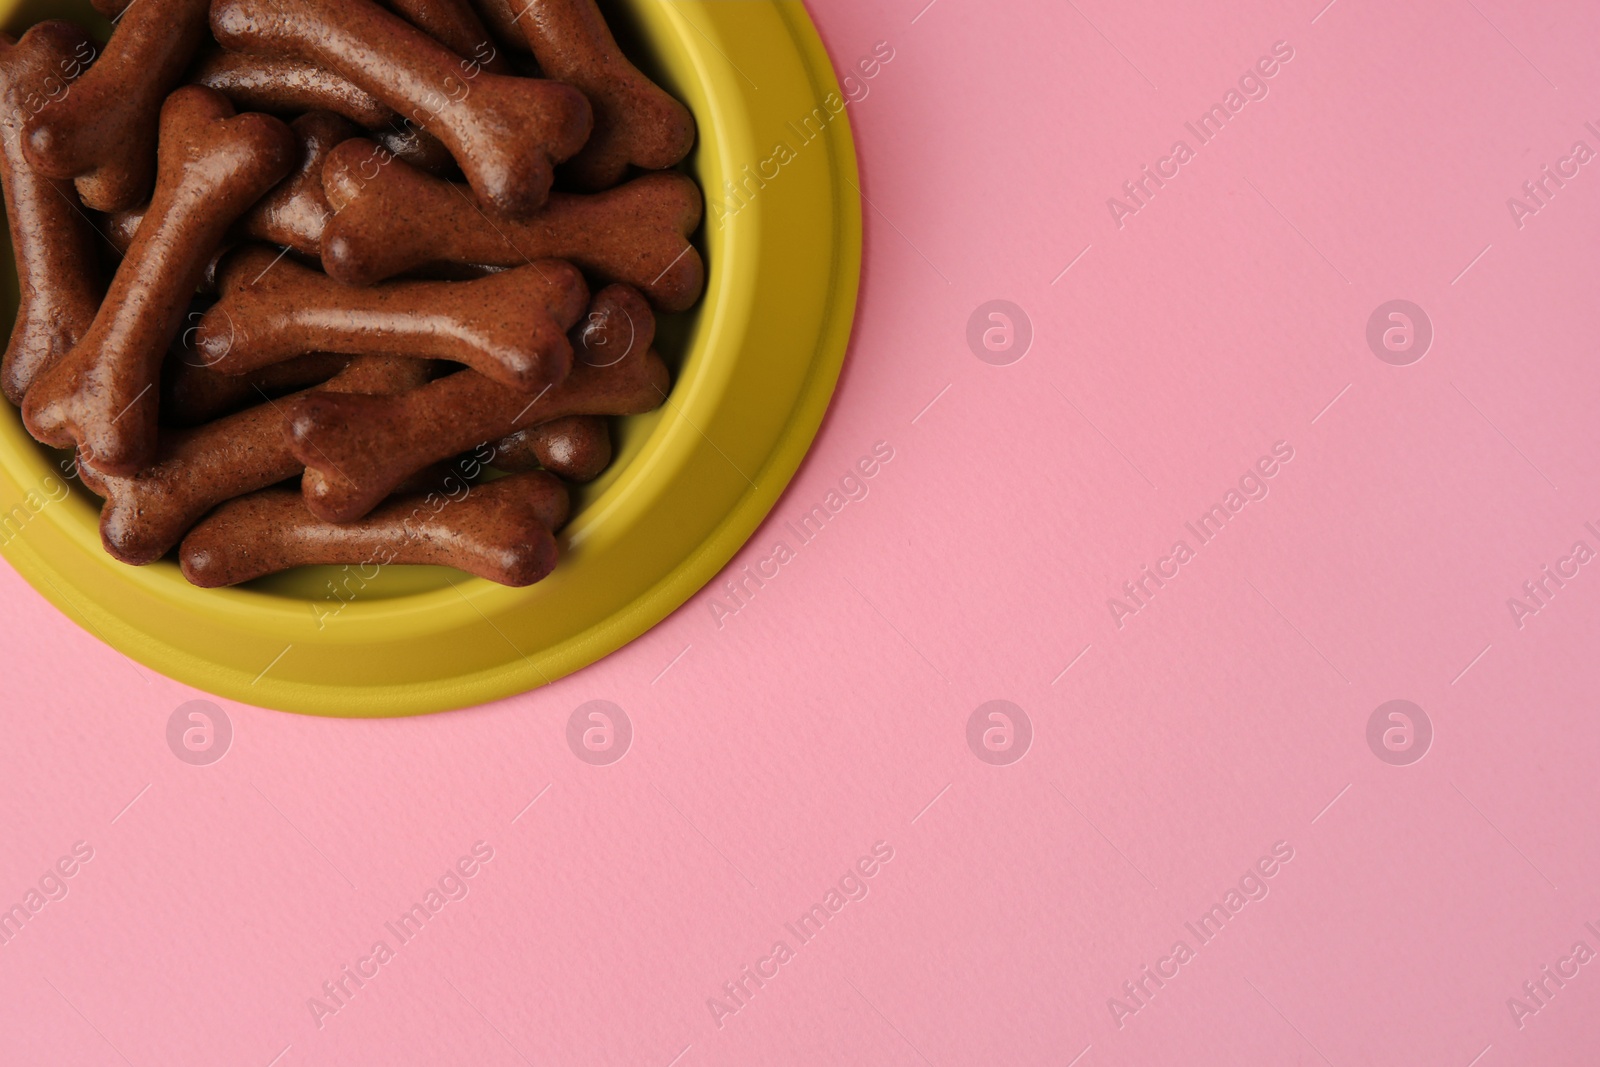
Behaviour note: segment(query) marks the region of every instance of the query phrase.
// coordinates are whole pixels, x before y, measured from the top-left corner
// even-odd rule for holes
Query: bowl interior
[[[615,459],[603,474],[590,484],[571,486],[573,517],[570,527],[581,527],[586,513],[640,456],[663,414],[660,410],[642,415],[610,419]],[[600,4],[621,46],[634,64],[679,100],[685,97],[651,38],[627,4],[603,0]],[[296,603],[325,598],[330,586],[337,588],[345,572],[341,567],[303,567],[253,581],[237,589],[247,595]],[[374,601],[404,598],[450,588],[453,584],[478,580],[455,569],[429,566],[389,567],[382,581],[368,584],[362,595]],[[85,0],[23,0],[3,25],[16,37],[24,28],[44,19],[68,19],[85,26],[102,43],[110,37],[111,25]],[[658,316],[656,350],[672,370],[674,383],[679,380],[687,355],[693,348],[705,300],[685,313]],[[0,320],[13,324],[18,308],[18,284],[8,231],[0,228],[0,257],[4,263],[4,281],[0,288]],[[31,442],[43,464],[65,472],[71,470],[71,454]],[[712,253],[703,225],[691,240],[706,262],[708,285],[712,275]],[[678,169],[699,180],[700,141],[694,150]],[[76,479],[69,480],[72,493],[98,509],[100,500]],[[179,572],[174,553],[153,566],[159,571]],[[12,419],[21,416],[0,399],[0,405]],[[596,292],[605,282],[590,277],[591,287]]]

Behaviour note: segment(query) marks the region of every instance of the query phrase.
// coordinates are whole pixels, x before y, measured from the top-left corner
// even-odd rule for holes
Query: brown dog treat
[[[468,79],[460,68],[460,59],[426,34],[368,0],[214,0],[210,22],[218,42],[233,50],[298,58],[332,69],[437,136],[451,151],[481,201],[510,216],[526,216],[544,205],[552,181],[554,165],[574,156],[588,139],[592,125],[592,110],[582,91],[561,83],[482,73]]]
[[[286,57],[254,55],[216,50],[208,53],[196,69],[193,80],[222,92],[240,108],[288,116],[319,110],[334,112],[366,128],[382,128],[397,118],[393,110],[342,77],[315,64]]]
[[[181,566],[190,583],[209,588],[234,585],[298,566],[420,564],[452,567],[506,586],[525,587],[545,578],[557,564],[558,547],[552,532],[567,520],[570,504],[565,487],[549,474],[533,473],[506,477],[471,489],[459,500],[437,494],[395,498],[358,523],[339,525],[317,519],[293,490],[271,489],[225,505],[191,532],[182,545]]]
[[[611,464],[613,453],[609,424],[605,417],[578,415],[559,419],[517,431],[496,444],[492,465],[498,469],[513,473],[539,469],[547,470],[570,482],[585,483],[595,480]]]
[[[295,171],[254,206],[241,220],[237,229],[246,237],[287,247],[312,258],[319,256],[321,233],[334,212],[323,191],[322,174],[324,162],[334,147],[358,135],[357,127],[332,112],[311,112],[295,120],[291,126],[301,144],[301,164]]]
[[[165,97],[178,84],[205,35],[208,0],[140,0],[127,6],[100,58],[75,84],[71,93],[27,121],[24,144],[27,157],[43,175],[61,179],[73,178],[85,203],[100,211],[118,211],[142,203],[149,195],[156,176],[157,133]]]
[[[382,4],[453,51],[465,61],[459,66],[463,74],[473,78],[480,69],[495,74],[507,75],[512,73],[511,67],[494,42],[479,16],[465,0],[379,0]]]
[[[366,128],[381,131],[375,135],[392,153],[431,173],[447,174],[455,171],[454,159],[441,141],[405,120],[380,101],[343,78],[312,63],[281,57],[262,56],[214,50],[197,66],[194,80],[222,91],[240,108],[293,117],[311,111],[330,111]]]
[[[594,0],[511,0],[522,12],[515,24],[522,29],[546,77],[578,87],[589,98],[594,110],[594,131],[586,147],[565,166],[564,172],[578,187],[591,190],[611,187],[626,173],[629,163],[651,171],[670,168],[686,157],[695,143],[696,125],[687,108],[643,75],[622,53]]]
[[[24,422],[39,441],[58,447],[76,446],[102,470],[121,474],[134,472],[150,460],[156,445],[159,371],[206,266],[235,218],[287,174],[294,161],[293,133],[280,120],[259,114],[236,115],[225,97],[206,87],[187,86],[171,94],[161,114],[161,169],[151,206],[97,316],[84,339],[37,380],[24,403]]]
[[[173,353],[166,364],[160,413],[163,424],[179,427],[196,426],[225,416],[268,398],[276,398],[288,392],[327,382],[351,364],[351,357],[325,353],[315,353],[265,367],[248,375],[227,375],[184,358],[184,354]]]
[[[444,173],[455,167],[449,149],[432,136],[410,124],[382,102],[335,73],[310,63],[286,57],[254,55],[216,50],[199,66],[195,80],[221,90],[240,107],[286,116],[318,111],[333,112],[368,130],[382,131],[376,135],[391,151],[413,165]],[[406,125],[405,134],[394,132]]]
[[[613,190],[593,195],[552,193],[546,207],[526,220],[487,219],[467,190],[397,162],[377,170],[366,164],[376,145],[357,139],[332,150],[323,171],[325,192],[336,214],[323,231],[322,264],[329,275],[349,285],[366,286],[426,264],[444,262],[517,266],[544,257],[564,259],[604,279],[641,288],[663,312],[682,311],[695,304],[704,286],[704,261],[687,239],[701,224],[702,196],[693,180],[676,172],[646,175]]]
[[[105,499],[101,517],[102,542],[107,552],[122,562],[141,566],[162,558],[206,512],[218,504],[291,478],[302,468],[284,443],[283,422],[285,409],[280,403],[270,401],[194,430],[174,430],[163,434],[155,463],[133,475],[116,475],[103,471],[91,460],[81,457],[78,467],[83,483]],[[373,357],[359,361],[320,389],[336,391],[394,392],[416,387],[425,380],[426,367],[413,360]]]
[[[19,282],[19,303],[15,324],[0,367],[0,391],[18,406],[37,376],[78,342],[92,324],[104,291],[92,227],[81,208],[72,181],[43,177],[25,159],[21,138],[25,118],[54,105],[72,90],[71,82],[94,54],[94,46],[81,28],[58,20],[34,25],[18,43],[0,33],[0,174]]]
[[[576,414],[623,415],[650,411],[662,404],[670,384],[667,367],[649,347],[655,331],[648,304],[633,290],[613,285],[597,295],[589,323],[573,333],[582,354],[565,382],[534,398],[512,392],[472,371],[459,372],[407,393],[385,398],[300,396],[287,403],[286,431],[293,451],[307,466],[303,487],[308,506],[318,516],[334,522],[352,521],[365,514],[414,471],[503,437],[525,427]]]
[[[100,232],[119,254],[118,267],[130,249],[148,208],[137,208],[102,216],[106,222]],[[207,263],[198,287],[199,293],[214,294],[217,289],[217,274],[220,263],[236,244],[229,234]]]
[[[513,388],[533,393],[567,377],[573,352],[565,334],[582,314],[589,294],[580,272],[565,261],[545,260],[514,270],[466,282],[393,282],[374,289],[352,289],[308,268],[277,258],[273,251],[255,245],[229,256],[222,269],[222,299],[201,318],[194,346],[200,361],[225,373],[241,374],[309,352],[324,351],[358,355],[389,354],[462,362]]]

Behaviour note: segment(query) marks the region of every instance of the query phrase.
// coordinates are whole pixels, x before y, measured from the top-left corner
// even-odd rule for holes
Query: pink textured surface
[[[836,404],[802,474],[732,570],[757,566],[782,539],[794,555],[732,615],[710,589],[625,651],[546,690],[469,712],[405,721],[320,721],[225,704],[235,737],[220,763],[191,767],[168,750],[168,717],[196,694],[123,661],[4,570],[0,903],[24,902],[47,868],[84,841],[94,854],[0,949],[0,1062],[15,1064],[1103,1064],[1591,1064],[1600,1038],[1600,809],[1597,799],[1600,565],[1575,562],[1574,543],[1598,550],[1600,163],[1585,164],[1519,225],[1506,201],[1583,143],[1600,151],[1600,7],[1482,0],[1204,4],[818,0],[812,11],[841,69],[886,42],[894,54],[851,108],[870,205],[860,323]],[[1421,362],[1393,367],[1367,347],[1368,316],[1397,297],[1423,307],[1436,336]],[[568,716],[588,700],[614,701],[634,724],[626,759],[591,767],[568,748]],[[1020,305],[1036,333],[1025,359],[997,367],[968,349],[968,317],[994,298]],[[1008,766],[981,761],[967,743],[968,716],[989,700],[1013,701],[1033,723],[1031,748]],[[1367,744],[1368,717],[1393,698],[1416,702],[1434,728],[1426,759],[1394,766]],[[1209,144],[1185,130],[1280,40],[1294,53]],[[894,454],[808,545],[787,530],[880,442]],[[1294,453],[1207,544],[1186,529],[1281,441]],[[480,840],[494,850],[423,928],[404,944],[389,927]],[[1181,138],[1195,155],[1119,228],[1106,201]],[[1130,616],[1107,603],[1160,562],[1181,539],[1193,555]],[[808,941],[787,928],[840,881],[855,895]],[[1519,620],[1507,602],[1540,578],[1553,595]],[[322,989],[348,966],[377,973],[335,1000]],[[860,882],[843,878],[876,844],[893,857]],[[1229,919],[1209,940],[1189,928],[1216,903]],[[1541,567],[1578,570],[1557,589]],[[362,965],[380,940],[393,958]]]

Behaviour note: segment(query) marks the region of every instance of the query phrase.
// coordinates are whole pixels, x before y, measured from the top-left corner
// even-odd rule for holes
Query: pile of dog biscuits
[[[93,0],[115,27],[103,48],[72,22],[41,22],[16,41],[0,34],[0,169],[20,285],[20,308],[0,372],[0,387],[38,442],[74,452],[80,481],[102,499],[101,540],[113,558],[139,566],[176,554],[186,578],[200,587],[230,586],[302,565],[442,564],[514,587],[548,576],[570,508],[567,483],[596,479],[612,461],[609,419],[655,410],[671,388],[667,367],[653,348],[657,314],[687,311],[704,291],[704,263],[690,240],[702,221],[699,186],[678,169],[696,140],[692,115],[626,59],[593,0]]]

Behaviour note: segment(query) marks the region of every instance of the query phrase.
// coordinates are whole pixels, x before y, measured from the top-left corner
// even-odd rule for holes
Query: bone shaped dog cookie
[[[666,365],[649,347],[654,338],[654,321],[647,303],[635,290],[611,285],[596,296],[588,323],[573,332],[581,354],[567,380],[536,397],[515,393],[473,371],[461,371],[404,394],[383,398],[307,395],[286,402],[286,429],[292,450],[307,466],[303,487],[309,509],[331,522],[353,521],[369,511],[413,472],[524,428],[571,415],[628,415],[654,410],[666,397],[670,383]]]
[[[578,87],[590,100],[594,109],[594,130],[589,142],[564,170],[581,189],[603,189],[615,184],[631,164],[654,171],[672,167],[686,157],[693,146],[696,133],[694,120],[685,107],[642,74],[622,53],[594,0],[499,0],[519,9],[514,25],[520,27],[546,77]]]
[[[294,135],[280,120],[259,114],[236,115],[225,97],[208,88],[188,85],[170,95],[161,113],[161,167],[152,204],[89,331],[75,347],[41,375],[27,395],[23,409],[25,423],[38,440],[61,448],[74,444],[103,471],[130,474],[151,459],[155,446],[159,373],[162,360],[180,328],[191,297],[216,248],[239,215],[288,173],[294,162]]]
[[[603,416],[574,415],[516,431],[496,444],[490,464],[499,470],[514,473],[540,469],[547,470],[570,482],[586,483],[595,479],[609,467],[613,454],[609,424]]]
[[[147,198],[156,174],[157,131],[165,97],[177,85],[205,35],[208,0],[141,0],[126,7],[102,55],[66,96],[27,121],[24,148],[28,158],[42,174],[59,179],[77,178],[77,188],[85,203],[100,211],[116,211],[132,207]]]
[[[155,463],[133,475],[113,475],[98,468],[92,460],[81,456],[78,467],[83,483],[105,499],[101,517],[102,542],[109,555],[131,565],[144,565],[162,558],[206,512],[221,502],[279,483],[303,469],[285,444],[282,426],[285,409],[277,402],[270,401],[196,429],[164,432]],[[365,356],[321,388],[332,391],[395,392],[415,387],[425,381],[428,367],[414,360]]]
[[[524,220],[487,220],[465,189],[396,162],[382,168],[370,166],[372,143],[353,139],[333,149],[323,169],[324,188],[336,215],[323,231],[322,262],[329,275],[353,286],[369,285],[428,263],[445,262],[513,267],[544,257],[565,259],[605,279],[641,288],[663,312],[684,311],[698,300],[704,284],[704,261],[688,239],[701,222],[702,198],[695,181],[679,173],[648,174],[613,190],[593,195],[552,193],[544,209]]]
[[[392,154],[430,173],[442,174],[454,171],[454,160],[446,146],[412,122],[404,120],[386,105],[340,76],[310,63],[283,57],[270,57],[217,50],[207,55],[196,67],[193,80],[222,91],[238,108],[288,116],[317,111],[332,112],[371,130]]]
[[[113,213],[104,217],[105,224],[100,234],[116,249],[121,258],[125,260],[147,212],[147,207]],[[217,273],[220,262],[237,243],[231,231],[208,260],[201,276],[199,291],[210,294],[217,291]]]
[[[452,567],[507,586],[524,587],[545,578],[555,567],[559,551],[552,532],[565,523],[571,505],[564,485],[547,473],[513,475],[472,488],[460,499],[437,494],[392,500],[359,522],[343,525],[324,522],[309,512],[299,494],[284,489],[267,490],[226,504],[192,531],[181,545],[181,564],[188,581],[203,588],[233,585],[301,565],[339,565],[378,567],[393,564],[426,564]]]
[[[582,315],[589,292],[578,270],[563,261],[547,260],[468,282],[395,282],[371,289],[351,289],[319,273],[277,257],[270,249],[254,246],[238,250],[224,262],[221,272],[221,300],[202,316],[194,341],[199,360],[225,373],[241,374],[313,351],[352,354],[390,354],[462,362],[515,389],[535,392],[566,377],[573,353],[565,333]]]
[[[593,117],[589,103],[580,90],[557,82],[481,73],[468,78],[458,56],[420,30],[368,0],[214,0],[210,24],[218,41],[234,51],[294,57],[333,70],[434,134],[449,147],[480,200],[511,217],[527,215],[544,205],[553,177],[553,166],[575,155],[589,138]]]
[[[92,230],[80,206],[72,181],[43,177],[25,158],[21,141],[25,117],[49,107],[72,91],[71,80],[94,54],[93,44],[81,28],[58,20],[34,25],[18,43],[0,34],[0,174],[18,274],[19,304],[15,325],[0,368],[0,390],[17,406],[39,374],[76,344],[92,324],[104,290]]]

